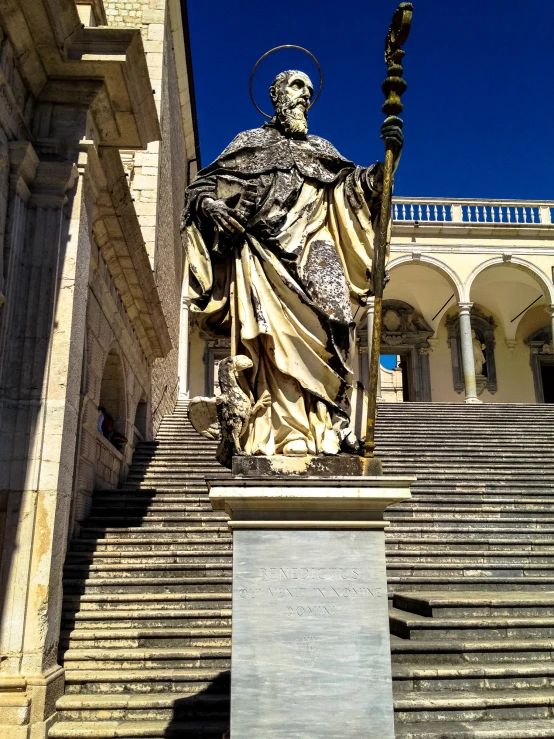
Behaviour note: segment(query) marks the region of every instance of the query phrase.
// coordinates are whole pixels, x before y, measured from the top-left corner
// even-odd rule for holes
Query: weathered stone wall
[[[74,520],[80,522],[89,513],[93,489],[114,489],[126,476],[137,439],[134,425],[137,406],[140,400],[149,396],[150,386],[150,367],[137,341],[105,261],[93,241],[87,307],[87,331],[81,394],[82,402],[78,466],[75,489]],[[121,387],[117,387],[119,406],[106,408],[114,418],[116,430],[123,434],[130,442],[121,453],[98,431],[99,407],[101,402],[102,380],[105,375],[107,358],[110,353],[115,354],[119,359],[121,371]]]
[[[160,177],[158,191],[157,237],[154,265],[157,285],[174,347],[166,358],[156,360],[152,373],[152,396],[153,422],[156,430],[163,415],[172,411],[176,402],[178,389],[178,356],[181,288],[183,271],[183,251],[179,228],[180,215],[184,199],[187,173],[187,163],[180,109],[177,77],[169,27],[166,27],[162,88],[162,104],[160,118],[162,137],[160,152]]]
[[[164,64],[164,30],[168,25],[168,15],[165,0],[134,0],[130,3],[119,0],[108,0],[105,5],[108,24],[112,25],[136,27],[141,29],[146,58],[156,105],[160,116],[162,100],[162,71]],[[146,248],[153,266],[156,247],[156,221],[157,213],[160,142],[152,142],[144,152],[124,152],[123,156],[129,175],[129,180]]]
[[[129,182],[147,251],[155,271],[156,281],[174,347],[166,358],[155,361],[152,375],[152,419],[155,432],[163,415],[172,411],[177,398],[178,388],[178,355],[181,287],[183,268],[183,253],[179,230],[179,221],[188,173],[178,80],[168,12],[165,0],[135,0],[131,2],[109,0],[104,3],[109,24],[140,27],[162,132],[162,141],[152,143],[144,152],[123,152],[122,157],[129,178]]]
[[[0,680],[0,736],[45,736],[55,719],[55,702],[63,691],[63,668],[57,664],[63,565],[72,523],[81,521],[89,512],[93,489],[113,489],[125,476],[138,438],[152,438],[152,369],[154,360],[176,347],[156,371],[158,388],[175,387],[177,372],[178,317],[182,258],[177,226],[181,203],[174,213],[175,191],[181,202],[184,185],[171,167],[184,158],[180,107],[169,104],[176,68],[163,72],[166,2],[106,3],[106,10],[124,9],[124,13],[110,15],[110,24],[140,27],[151,77],[136,33],[104,30],[96,37],[106,44],[104,69],[91,68],[90,60],[72,58],[61,81],[59,71],[68,60],[63,55],[82,33],[74,0],[37,0],[27,4],[14,0],[7,9],[0,3],[0,303],[0,649],[5,657],[1,670],[15,680],[16,694]],[[129,440],[118,450],[98,431],[99,403],[115,418],[115,429]],[[162,108],[162,75],[165,81],[164,111],[178,120],[167,120],[161,166],[158,115]],[[159,174],[168,178],[169,191],[164,184],[163,226],[156,233]],[[108,50],[128,39],[128,54],[108,59]],[[35,39],[52,39],[49,54],[39,58]],[[100,0],[90,3],[97,25],[105,24]],[[158,390],[155,403],[168,410],[171,393]],[[166,42],[166,67],[171,64],[171,42]],[[127,114],[116,120],[111,114],[119,111]],[[150,93],[156,89],[157,111]],[[159,262],[155,280],[151,270]],[[87,19],[86,3],[81,17]]]

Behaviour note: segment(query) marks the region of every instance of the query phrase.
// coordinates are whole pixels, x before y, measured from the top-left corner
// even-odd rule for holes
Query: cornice
[[[39,102],[59,103],[90,106],[97,127],[98,145],[132,149],[146,149],[148,144],[161,138],[159,124],[140,29],[124,28],[82,27],[74,0],[3,0],[0,4],[0,20],[14,48],[18,69],[27,87]]]
[[[145,354],[150,360],[165,356],[171,349],[172,343],[140,227],[120,156],[118,151],[108,148],[97,151],[91,146],[89,158],[89,180],[95,200],[93,227],[98,246],[106,262],[131,322]]]

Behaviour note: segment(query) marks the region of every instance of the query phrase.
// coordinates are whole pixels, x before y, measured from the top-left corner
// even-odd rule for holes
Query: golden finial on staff
[[[375,248],[372,270],[372,278],[374,293],[374,318],[369,371],[367,432],[364,450],[364,457],[373,457],[375,445],[374,437],[375,429],[378,376],[380,369],[380,354],[383,292],[385,283],[385,265],[389,236],[394,158],[392,144],[385,139],[386,151],[384,169],[379,238]],[[404,122],[396,116],[404,109],[400,99],[408,86],[402,77],[403,67],[401,63],[405,53],[402,48],[408,37],[411,25],[413,5],[406,2],[399,5],[394,14],[385,43],[385,60],[388,67],[388,75],[382,86],[386,99],[381,110],[388,116],[384,124],[395,124],[401,128]]]

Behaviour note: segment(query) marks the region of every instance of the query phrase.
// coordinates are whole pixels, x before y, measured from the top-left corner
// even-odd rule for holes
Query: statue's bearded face
[[[314,90],[310,78],[304,73],[297,71],[281,72],[274,81],[270,89],[270,94],[275,110],[276,116],[286,133],[293,135],[305,135],[308,129],[307,120],[307,113]]]

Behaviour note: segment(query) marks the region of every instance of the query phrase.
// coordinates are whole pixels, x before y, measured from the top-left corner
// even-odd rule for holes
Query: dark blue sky
[[[553,73],[554,51],[554,4],[549,0],[506,0],[499,2],[492,0],[414,0],[414,22],[406,48],[405,75],[409,88],[403,99],[406,143],[394,190],[398,195],[543,199],[554,199],[554,94]],[[282,0],[275,2],[244,0],[188,0],[191,38],[202,161],[207,166],[239,131],[260,126],[263,120],[250,103],[247,87],[251,69],[260,55],[273,46],[290,43],[307,47],[319,58],[325,76],[322,96],[310,114],[310,131],[331,140],[343,155],[364,166],[383,156],[378,130],[383,119],[381,83],[387,72],[383,58],[384,38],[397,2],[393,0]],[[311,60],[298,52],[281,51],[261,64],[255,86],[260,105],[270,111],[267,89],[273,76],[284,68],[301,68],[316,80],[316,68]]]

